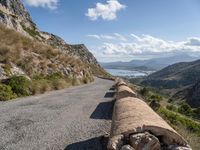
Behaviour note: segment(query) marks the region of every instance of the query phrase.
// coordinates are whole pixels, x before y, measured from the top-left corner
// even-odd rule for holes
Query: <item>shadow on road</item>
[[[113,91],[116,89],[113,87],[112,87],[108,90]]]
[[[115,92],[107,92],[104,97],[105,98],[113,98],[115,94]]]
[[[106,150],[106,146],[107,144],[108,138],[106,138],[103,136],[94,138],[88,140],[75,143],[69,145],[63,150]]]
[[[109,101],[107,102],[103,102],[99,104],[91,115],[90,118],[95,119],[103,119],[110,120],[112,119],[112,115],[113,109],[114,101]]]

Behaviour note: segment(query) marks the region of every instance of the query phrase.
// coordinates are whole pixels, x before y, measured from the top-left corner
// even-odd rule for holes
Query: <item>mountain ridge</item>
[[[75,56],[75,57],[79,58],[88,63],[92,63],[93,64],[98,65],[96,58],[93,55],[87,48],[85,45],[81,44],[75,45],[71,45],[67,43],[60,37],[51,33],[40,31],[37,26],[32,19],[30,15],[24,6],[21,0],[1,0],[0,3],[0,23],[4,24],[7,27],[15,30],[30,38],[38,40],[38,41],[46,43],[61,50],[67,51],[69,55]],[[81,54],[79,53],[82,52]]]
[[[118,62],[101,63],[102,66],[107,69],[130,69],[132,70],[140,68],[145,68],[145,70],[159,70],[163,68],[178,62],[188,61],[192,61],[198,58],[185,54],[181,54],[183,55],[177,55],[166,57],[159,58],[155,58],[144,60],[132,60],[128,62],[116,61]]]
[[[44,93],[44,92],[52,90],[57,90],[76,85],[85,84],[94,81],[94,76],[111,77],[98,63],[96,59],[84,44],[71,45],[67,43],[59,36],[46,32],[40,31],[39,29],[24,6],[21,0],[0,0],[0,38],[0,49],[0,102],[18,97]]]
[[[197,61],[187,62],[183,62],[174,64],[167,67],[148,76],[141,81],[141,85],[153,87],[167,93],[171,95],[171,100],[176,102],[185,101],[190,105],[193,107],[200,107],[200,100],[199,102],[200,94],[199,96],[200,90],[200,60],[195,60]]]

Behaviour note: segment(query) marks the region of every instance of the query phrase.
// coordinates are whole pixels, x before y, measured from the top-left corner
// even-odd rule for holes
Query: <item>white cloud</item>
[[[99,48],[103,53],[104,55],[109,57],[117,56],[121,56],[125,57],[130,56],[135,56],[160,55],[172,54],[183,53],[192,54],[196,53],[200,54],[200,38],[192,37],[194,38],[188,38],[187,40],[178,42],[171,41],[167,41],[162,39],[153,37],[154,36],[146,35],[138,36],[134,34],[131,34],[132,39],[128,39],[132,42],[125,42],[111,43],[107,42],[102,44],[104,45]]]
[[[127,41],[127,39],[122,35],[118,33],[114,33],[114,34],[119,40],[123,41]]]
[[[200,38],[196,37],[190,37],[192,38],[188,38],[188,43],[187,41],[186,45],[195,46],[200,46]]]
[[[87,13],[85,15],[89,17],[92,20],[97,20],[98,18],[102,18],[104,20],[113,20],[117,18],[117,12],[121,10],[126,8],[127,7],[116,0],[107,0],[107,4],[97,3],[95,8],[89,8]]]
[[[91,34],[86,36],[97,39],[101,39],[101,37],[99,35]]]
[[[40,7],[52,9],[52,10],[57,8],[57,7],[59,0],[24,0],[27,5],[35,7]]]
[[[93,38],[100,40],[107,40],[105,41],[110,40],[125,41],[123,42],[127,41],[126,37],[125,37],[122,35],[118,33],[114,33],[113,35],[99,35],[93,34],[87,35],[88,37]]]
[[[110,40],[116,40],[116,37],[109,35],[101,35],[101,37],[100,35],[101,39]]]

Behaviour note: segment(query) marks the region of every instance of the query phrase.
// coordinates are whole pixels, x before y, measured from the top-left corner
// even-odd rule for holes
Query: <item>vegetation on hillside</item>
[[[139,93],[139,96],[143,98],[160,116],[164,119],[179,133],[185,138],[192,147],[195,150],[199,150],[200,148],[200,143],[199,145],[200,137],[200,120],[199,116],[200,112],[200,108],[191,108],[187,103],[183,102],[180,104],[175,104],[169,101],[170,97],[157,90],[153,88],[147,87],[149,88],[139,86],[137,85],[137,88],[133,88]]]
[[[142,83],[144,85],[146,85],[162,89],[167,89],[180,88],[186,86],[191,85],[195,83],[200,80],[200,60],[196,60],[198,61],[179,63],[175,64],[167,67],[163,69],[148,76]]]
[[[0,66],[6,74],[8,80],[2,80],[2,83],[0,83],[0,101],[4,100],[3,101],[18,97],[31,95],[34,94],[44,93],[45,91],[56,90],[75,85],[84,84],[88,83],[94,80],[92,75],[97,75],[106,76],[108,75],[103,69],[97,66],[93,65],[87,64],[79,59],[77,59],[70,55],[65,51],[60,50],[43,43],[28,38],[13,30],[5,28],[3,25],[0,25],[0,37],[4,37],[0,39]],[[13,67],[16,67],[20,69],[24,75],[17,75],[13,74]]]

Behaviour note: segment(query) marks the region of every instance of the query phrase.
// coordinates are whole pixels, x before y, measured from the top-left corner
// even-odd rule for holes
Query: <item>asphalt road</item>
[[[102,135],[109,133],[111,125],[112,110],[113,104],[112,100],[113,98],[113,91],[109,90],[114,83],[111,81],[97,78],[95,82],[85,85],[48,93],[42,95],[24,98],[6,102],[0,102],[0,150],[80,150],[101,150],[105,148],[102,146],[103,140]]]

